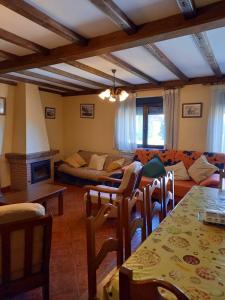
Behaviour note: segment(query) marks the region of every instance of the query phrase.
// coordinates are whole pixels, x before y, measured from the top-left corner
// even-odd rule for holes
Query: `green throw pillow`
[[[154,156],[149,162],[144,165],[143,170],[143,175],[147,177],[154,178],[156,178],[160,176],[166,175],[166,171],[163,163],[159,157],[158,156]]]

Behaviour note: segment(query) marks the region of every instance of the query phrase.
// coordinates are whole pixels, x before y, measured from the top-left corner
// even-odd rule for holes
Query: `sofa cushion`
[[[123,164],[124,165],[125,160],[126,159],[122,158],[111,162],[108,166],[108,167],[104,169],[109,172],[110,172],[114,170],[122,168]]]
[[[107,155],[100,155],[102,156],[95,154],[93,154],[89,163],[89,166],[87,166],[91,169],[97,170],[99,171],[103,170],[103,169]]]
[[[65,162],[69,164],[71,166],[75,168],[78,168],[83,166],[87,164],[85,160],[77,153],[75,153],[65,159]]]
[[[174,150],[155,150],[139,148],[135,150],[135,155],[134,159],[139,161],[143,164],[145,164],[150,160],[156,155],[159,156],[159,157],[164,164],[166,166],[174,164],[174,159],[176,151]]]
[[[174,171],[174,180],[190,180],[190,178],[186,169],[184,165],[183,161],[180,162],[174,165],[165,167],[166,172],[170,171]]]
[[[192,180],[184,181],[177,180],[174,185],[175,196],[175,200],[177,198],[183,198],[190,189],[195,185],[197,184]]]
[[[133,161],[133,155],[129,154],[108,154],[108,155],[105,162],[104,169],[107,170],[109,166],[112,162],[117,160],[124,159],[124,162],[122,167],[125,166],[126,166],[132,163]]]
[[[166,171],[163,163],[158,156],[155,156],[148,162],[144,165],[143,171],[143,175],[150,178],[155,178],[161,176],[166,175]]]
[[[191,166],[188,170],[188,172],[192,179],[197,183],[199,183],[207,178],[218,170],[219,169],[215,166],[209,163],[204,155],[203,155],[197,159]]]

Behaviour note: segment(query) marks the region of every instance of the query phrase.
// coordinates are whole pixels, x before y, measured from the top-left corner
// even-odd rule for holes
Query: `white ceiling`
[[[185,75],[191,78],[196,77],[211,75],[213,74],[210,68],[206,62],[201,55],[193,40],[192,36],[186,36],[172,39],[157,43],[156,44],[168,57]]]
[[[88,0],[25,0],[29,3],[69,28],[88,38],[102,35],[121,30],[114,22]],[[190,78],[213,75],[212,71],[208,64],[204,59],[196,46],[191,36],[185,36],[156,43],[156,45],[184,74]],[[17,35],[50,49],[71,43],[69,41],[8,9],[0,4],[0,27]],[[175,0],[113,0],[136,25],[163,18],[172,15],[181,13]],[[175,80],[179,79],[146,50],[142,47],[136,47],[125,50],[114,52],[113,54],[144,73],[159,81]],[[100,57],[96,56],[80,60],[83,63],[111,75],[111,69],[116,68],[117,70],[116,76],[121,79],[133,84],[139,84],[146,83],[147,81],[111,63]],[[225,73],[225,27],[212,30],[207,32],[208,39],[215,55],[217,61],[223,73]],[[104,84],[110,85],[112,81],[84,71],[64,63],[53,66],[70,73]],[[19,55],[31,54],[31,51],[4,41],[0,39],[0,50],[4,50]],[[34,69],[31,71],[55,78],[82,85],[88,88],[99,88],[92,85],[38,69]],[[194,0],[197,7],[203,6],[219,0]]]

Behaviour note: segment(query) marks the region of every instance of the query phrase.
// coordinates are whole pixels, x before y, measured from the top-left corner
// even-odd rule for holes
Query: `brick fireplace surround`
[[[9,153],[5,154],[5,156],[8,160],[10,165],[11,187],[12,189],[16,190],[20,190],[28,188],[31,185],[36,184],[35,185],[43,183],[52,182],[54,177],[54,169],[53,156],[59,153],[59,151],[57,150],[50,150],[50,151],[27,154]],[[40,162],[46,160],[50,160],[50,174],[49,178],[35,183],[32,184],[32,175],[31,168],[32,163]]]

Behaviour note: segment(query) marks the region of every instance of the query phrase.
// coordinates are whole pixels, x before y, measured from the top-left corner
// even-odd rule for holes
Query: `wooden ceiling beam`
[[[59,75],[75,80],[89,84],[93,86],[104,88],[108,88],[109,86],[92,80],[82,77],[66,71],[53,67],[49,66],[45,66],[47,67],[42,67],[41,69],[51,73]]]
[[[183,72],[179,70],[177,66],[170,60],[169,59],[156,45],[152,44],[147,44],[143,47],[153,56],[163,65],[175,75],[180,79],[187,81],[188,79],[188,78]]]
[[[200,32],[225,26],[225,1],[220,1],[197,9],[197,16],[194,18],[186,20],[182,15],[178,14],[163,19],[152,21],[142,25],[137,32],[131,35],[128,35],[122,31],[112,33],[90,39],[87,45],[84,47],[74,44],[59,47],[54,49],[50,49],[48,55],[39,54],[27,55],[22,57],[18,60],[14,61],[0,62],[0,74],[20,70],[44,66],[59,63],[63,61],[76,60],[112,52],[146,44],[158,42],[164,40]]]
[[[39,79],[48,81],[54,83],[60,84],[65,86],[77,89],[81,89],[82,90],[88,88],[85,86],[79,85],[77,84],[56,78],[55,78],[45,75],[30,71],[19,71],[18,74],[22,74],[23,75],[28,76]]]
[[[88,0],[92,3],[97,7],[105,14],[117,25],[124,31],[129,34],[132,34],[136,32],[138,28],[127,16],[112,0]]]
[[[196,17],[197,13],[196,7],[195,6],[194,1],[190,0],[176,0],[179,7],[183,14],[185,18],[189,19],[190,18]]]
[[[222,73],[216,59],[207,36],[204,32],[200,32],[192,35],[192,37],[194,41],[202,56],[216,76],[220,77],[221,75],[222,77]],[[197,13],[193,0],[177,0],[178,5],[183,15],[186,19],[190,19],[191,18],[196,17]]]
[[[155,84],[159,83],[159,82],[150,76],[144,73],[138,69],[136,68],[124,61],[112,54],[108,54],[110,53],[101,55],[101,57],[107,61],[108,61],[131,73],[136,76],[141,78],[148,82],[157,83]]]
[[[210,45],[210,43],[206,34],[207,33],[201,32],[203,33],[200,33],[192,35],[194,41],[197,47],[205,60],[208,64],[215,75],[219,77],[222,76],[222,73],[218,64],[216,58]]]
[[[65,93],[55,90],[49,89],[50,88],[39,87],[39,90],[45,92],[51,93],[59,95],[61,95],[61,96],[65,94]]]
[[[14,60],[18,58],[19,56],[3,50],[0,50],[0,57],[5,59],[8,60]]]
[[[207,77],[190,78],[189,81],[179,80],[174,80],[162,82],[159,84],[150,84],[152,83],[133,85],[128,87],[126,86],[121,87],[121,88],[126,90],[129,92],[143,91],[147,90],[158,89],[164,89],[182,87],[186,85],[192,85],[201,84],[205,85],[210,84],[218,84],[225,83],[225,75],[220,78],[219,78],[215,76],[205,76]],[[79,92],[70,92],[63,95],[66,96],[72,96],[89,95],[94,93],[90,91],[81,91]],[[95,90],[94,94],[98,94],[103,90]]]
[[[28,83],[36,85],[43,87],[44,87],[56,90],[63,92],[72,92],[73,90],[58,86],[54,85],[44,82],[36,80],[26,78],[14,75],[8,74],[3,74],[1,75],[0,76],[1,78],[11,80],[15,80],[13,81]]]
[[[0,83],[6,84],[9,85],[16,86],[17,84],[17,82],[5,79],[0,77]]]
[[[74,43],[78,43],[82,45],[87,44],[87,39],[63,25],[58,22],[39,10],[30,4],[23,0],[0,0],[0,4],[1,4],[26,18],[55,33],[63,38],[68,40]]]
[[[113,76],[99,70],[85,64],[81,63],[77,61],[67,61],[67,65],[68,64],[82,70],[95,75],[111,81],[115,80]],[[122,85],[130,85],[130,83],[126,81],[122,80],[118,78],[116,78],[116,82]]]
[[[46,48],[28,40],[16,35],[1,28],[0,29],[0,39],[2,39],[16,45],[32,51],[35,52],[43,54],[47,54],[49,50]]]

